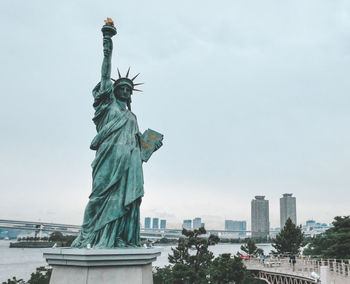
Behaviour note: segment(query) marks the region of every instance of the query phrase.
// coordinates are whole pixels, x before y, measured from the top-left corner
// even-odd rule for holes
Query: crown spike
[[[129,75],[130,68],[129,66],[126,76],[127,79]]]
[[[116,80],[112,78],[109,78],[114,82],[116,82]]]
[[[134,81],[134,79],[136,79],[140,73],[138,73],[138,74],[134,76],[131,80]]]
[[[134,87],[133,91],[142,92],[144,91],[137,89],[135,89]]]
[[[133,86],[143,85],[145,83],[136,83],[132,85],[135,85]]]
[[[119,78],[121,78],[121,74],[120,73],[119,68],[117,68]]]

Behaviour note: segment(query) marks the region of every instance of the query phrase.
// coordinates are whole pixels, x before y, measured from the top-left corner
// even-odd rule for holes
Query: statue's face
[[[116,98],[122,101],[128,101],[130,99],[132,92],[132,90],[130,86],[126,85],[120,85],[122,86],[118,86],[116,90]]]

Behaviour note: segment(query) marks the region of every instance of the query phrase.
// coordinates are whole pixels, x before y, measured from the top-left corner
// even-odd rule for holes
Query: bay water
[[[28,280],[37,267],[47,265],[43,257],[43,249],[37,248],[9,248],[10,241],[6,240],[0,240],[0,283],[14,276],[18,279]],[[210,250],[213,252],[215,256],[225,253],[230,253],[234,255],[239,251],[241,244],[219,244],[214,246],[210,246]],[[163,267],[168,264],[168,254],[171,253],[171,246],[158,246],[162,249],[162,253],[153,264],[153,266]],[[271,244],[257,244],[258,247],[263,249],[266,255],[270,252],[272,248]]]

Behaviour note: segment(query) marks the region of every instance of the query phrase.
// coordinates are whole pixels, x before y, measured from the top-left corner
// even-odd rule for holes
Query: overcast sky
[[[112,76],[117,77],[117,66],[124,74],[130,65],[132,74],[141,72],[138,80],[144,82],[143,93],[134,93],[132,108],[137,117],[141,131],[150,128],[165,134],[164,145],[144,166],[145,194],[141,207],[141,216],[166,218],[170,226],[178,228],[184,218],[202,217],[208,228],[224,229],[224,219],[247,220],[250,229],[250,203],[255,195],[265,195],[270,202],[270,222],[272,227],[279,227],[279,199],[283,193],[293,193],[297,200],[297,218],[299,224],[310,218],[329,223],[337,215],[350,215],[350,187],[350,97],[350,1],[342,1],[142,1],[21,1],[5,0],[1,2],[0,19],[1,44],[0,49],[1,106],[0,119],[1,156],[0,219],[39,220],[81,225],[84,210],[91,190],[91,164],[95,153],[88,148],[96,130],[91,120],[93,114],[91,90],[99,80],[103,54],[101,28],[107,15],[115,21],[118,33],[114,38]]]

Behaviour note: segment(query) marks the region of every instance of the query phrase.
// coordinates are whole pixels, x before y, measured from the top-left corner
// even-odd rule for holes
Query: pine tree
[[[290,218],[288,218],[285,224],[285,225],[279,234],[272,241],[272,246],[277,250],[273,252],[275,253],[282,254],[291,254],[289,253],[297,254],[300,252],[300,248],[306,244],[305,241],[304,235],[302,231],[301,226],[297,226],[292,222]]]
[[[173,269],[173,275],[174,283],[206,283],[206,276],[209,268],[214,257],[213,253],[208,249],[209,245],[213,245],[218,243],[219,239],[217,236],[211,235],[207,238],[202,238],[199,236],[207,233],[203,226],[197,230],[190,231],[190,230],[183,229],[182,234],[187,238],[179,238],[178,245],[175,249],[172,248],[173,255],[168,255],[169,263],[174,264]]]
[[[255,241],[251,239],[248,239],[247,243],[243,245],[241,245],[240,249],[245,252],[250,256],[257,256],[263,254],[263,250],[259,248],[257,248]]]
[[[228,283],[245,284],[259,283],[252,279],[241,261],[240,257],[235,256],[231,257],[231,254],[223,254],[215,258],[213,254],[209,249],[209,245],[216,245],[220,239],[216,236],[212,235],[207,238],[201,236],[207,233],[203,227],[197,230],[191,231],[183,229],[182,234],[186,237],[178,239],[178,244],[176,248],[172,248],[172,253],[168,257],[170,265],[160,268],[155,268],[153,275],[153,280],[155,284],[207,284],[207,283],[218,284]]]
[[[231,254],[223,254],[214,259],[212,264],[210,268],[210,275],[208,283],[217,283],[221,284],[226,283],[243,283],[244,278],[247,278],[247,274],[246,269],[240,257],[237,256],[231,257]]]
[[[342,217],[338,215],[333,222],[333,227],[327,230],[323,235],[319,235],[312,239],[307,249],[305,249],[303,253],[307,255],[315,255],[320,256],[325,258],[348,259],[350,258],[350,216],[346,216]]]

